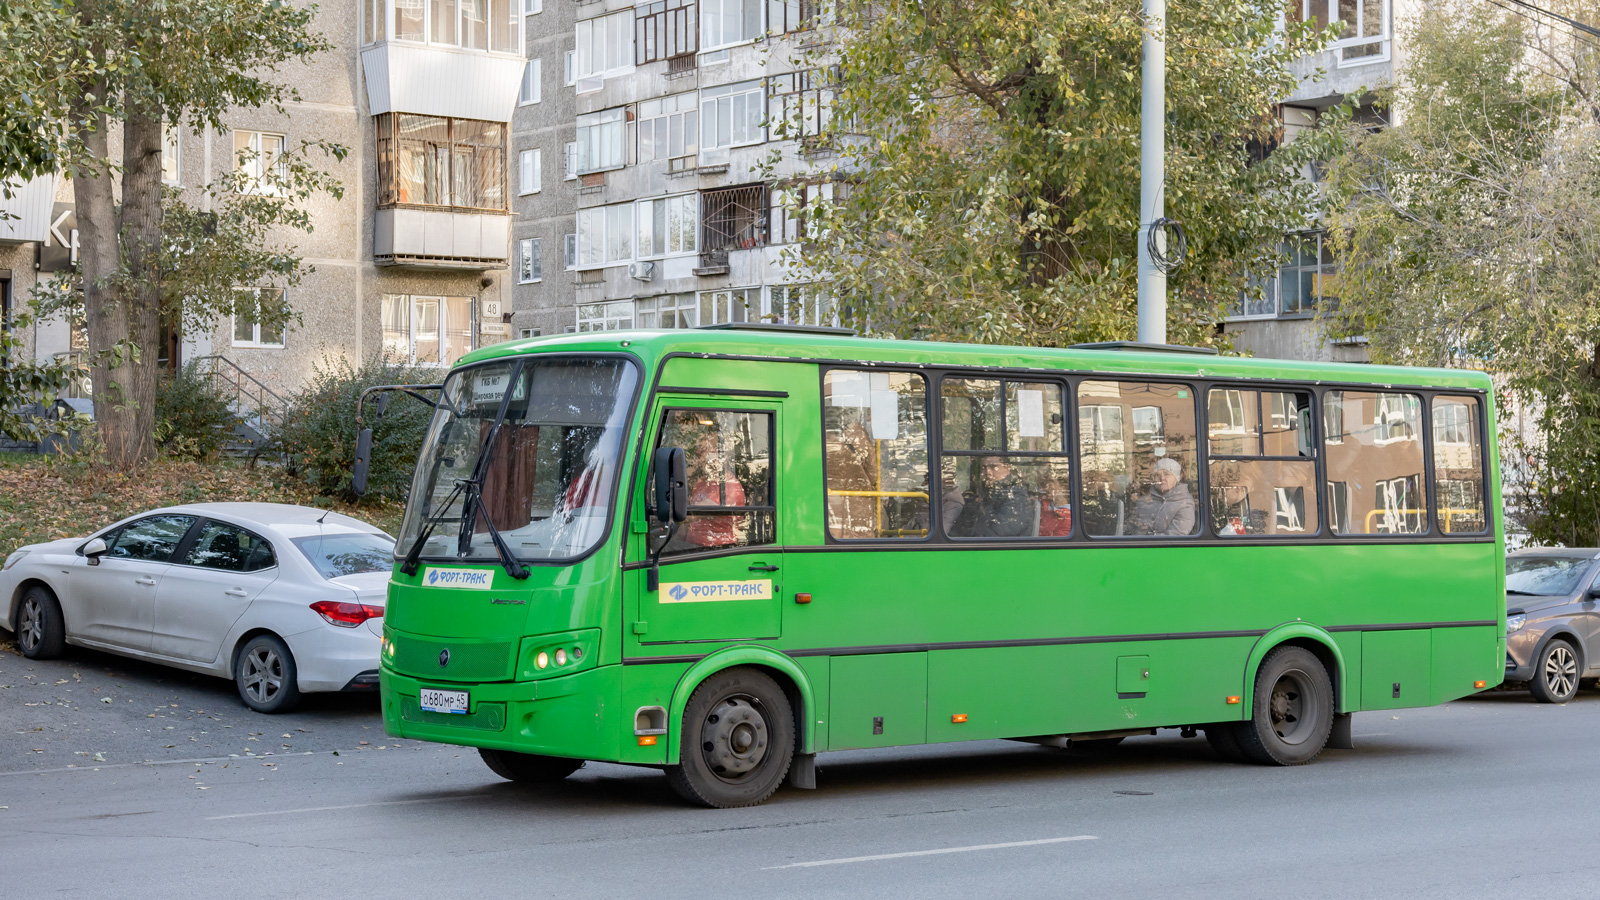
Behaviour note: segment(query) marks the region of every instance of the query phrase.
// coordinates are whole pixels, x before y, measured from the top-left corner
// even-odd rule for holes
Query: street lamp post
[[[1146,29],[1142,45],[1142,76],[1140,166],[1141,179],[1140,222],[1137,239],[1137,338],[1140,343],[1163,344],[1167,342],[1167,316],[1166,273],[1156,265],[1151,253],[1151,229],[1155,228],[1154,240],[1159,251],[1165,253],[1165,232],[1154,224],[1164,216],[1164,196],[1165,40],[1166,0],[1142,0]]]

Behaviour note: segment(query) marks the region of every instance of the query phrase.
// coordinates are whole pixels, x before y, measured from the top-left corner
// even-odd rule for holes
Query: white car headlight
[[[6,557],[4,564],[0,566],[0,570],[7,570],[23,559],[30,552],[27,550],[17,550]]]
[[[1508,615],[1506,621],[1506,632],[1508,635],[1516,632],[1523,628],[1526,623],[1526,614],[1516,614],[1514,615]]]

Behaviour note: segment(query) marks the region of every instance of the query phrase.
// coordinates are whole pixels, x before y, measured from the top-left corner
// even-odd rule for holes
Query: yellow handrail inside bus
[[[861,497],[888,498],[893,497],[910,497],[926,500],[930,497],[927,492],[907,491],[876,491],[854,490],[841,490],[829,489],[827,492],[828,496]]]
[[[1384,509],[1375,509],[1366,514],[1365,533],[1372,534],[1374,519],[1377,515],[1392,513],[1396,515],[1425,515],[1427,510],[1409,509],[1388,510]],[[1483,515],[1483,509],[1455,509],[1447,508],[1439,511],[1443,517],[1443,526],[1446,531],[1450,530],[1450,523],[1452,515]]]

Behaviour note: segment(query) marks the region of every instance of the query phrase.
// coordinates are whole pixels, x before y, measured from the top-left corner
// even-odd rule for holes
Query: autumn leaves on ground
[[[238,501],[286,503],[322,507],[359,518],[393,534],[397,532],[402,511],[400,503],[376,501],[353,505],[324,498],[274,464],[230,461],[197,462],[162,459],[130,473],[66,463],[52,464],[41,457],[0,454],[0,557],[25,544],[84,535],[124,517],[160,507],[189,503]]]

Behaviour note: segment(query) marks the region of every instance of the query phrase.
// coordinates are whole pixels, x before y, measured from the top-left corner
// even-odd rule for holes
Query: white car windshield
[[[419,461],[399,539],[400,553],[405,556],[432,522],[418,558],[487,561],[500,559],[487,525],[492,523],[512,555],[524,562],[575,557],[601,541],[614,491],[626,421],[637,381],[636,367],[621,358],[551,357],[501,360],[460,370],[447,377]],[[463,519],[470,514],[471,526],[463,537]],[[503,405],[505,418],[496,422]]]
[[[372,572],[386,572],[393,568],[395,542],[387,536],[379,534],[346,532],[292,538],[291,541],[325,579]]]

